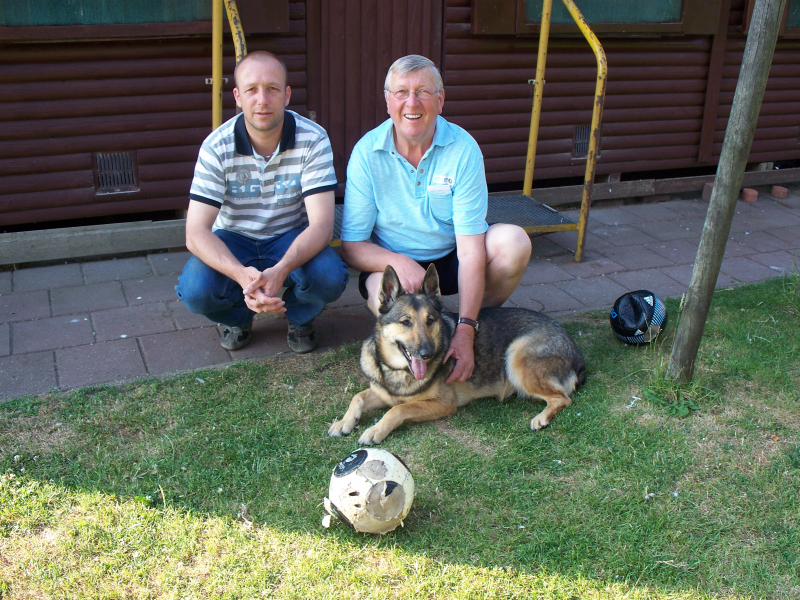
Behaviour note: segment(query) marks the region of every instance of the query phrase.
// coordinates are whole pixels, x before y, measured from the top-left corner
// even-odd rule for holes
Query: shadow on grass
[[[394,550],[446,563],[485,568],[508,567],[519,573],[554,573],[566,578],[658,590],[660,595],[723,592],[789,597],[800,588],[796,490],[800,484],[798,444],[798,404],[797,341],[778,349],[775,344],[800,339],[796,301],[776,282],[717,294],[700,356],[696,387],[680,391],[698,400],[698,411],[680,419],[644,396],[647,389],[669,402],[670,386],[663,383],[663,366],[671,348],[679,310],[677,301],[669,301],[670,325],[653,347],[627,347],[612,336],[603,315],[584,316],[566,325],[587,357],[588,381],[548,429],[531,433],[527,424],[543,405],[522,399],[476,401],[446,421],[402,427],[380,446],[401,455],[413,473],[418,494],[404,527],[384,537],[363,536],[339,524],[323,530],[321,504],[335,464],[357,447],[358,430],[346,438],[327,438],[327,424],[342,415],[352,395],[365,387],[357,365],[358,346],[346,346],[319,356],[283,359],[261,364],[243,363],[164,380],[148,380],[120,388],[106,386],[0,404],[0,468],[21,480],[37,480],[72,490],[98,492],[114,501],[135,501],[153,509],[221,517],[230,523],[314,536],[330,546],[330,553]],[[793,313],[796,319],[779,333],[773,322]],[[365,414],[360,429],[380,414]]]

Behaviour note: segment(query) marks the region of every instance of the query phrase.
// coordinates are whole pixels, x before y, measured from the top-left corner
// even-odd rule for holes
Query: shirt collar
[[[237,154],[250,156],[254,155],[252,144],[247,133],[244,115],[240,113],[240,117],[237,120],[234,127],[235,148]],[[283,152],[287,150],[295,148],[295,143],[296,123],[294,115],[291,111],[286,110],[284,113],[282,136],[279,145],[278,152]]]
[[[445,146],[453,142],[454,140],[447,121],[442,116],[437,116],[436,127],[432,141],[431,146]],[[386,129],[383,135],[377,135],[373,146],[373,150],[383,150],[387,152],[394,152],[395,146],[393,136],[394,125],[391,118],[384,122]]]

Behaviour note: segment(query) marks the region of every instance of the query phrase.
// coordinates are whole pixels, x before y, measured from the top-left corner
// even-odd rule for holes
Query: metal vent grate
[[[590,135],[590,125],[584,125],[582,126],[575,126],[574,136],[573,158],[586,158],[588,154]]]
[[[138,191],[138,182],[135,152],[115,152],[113,153],[95,153],[96,187],[98,194],[118,193]]]

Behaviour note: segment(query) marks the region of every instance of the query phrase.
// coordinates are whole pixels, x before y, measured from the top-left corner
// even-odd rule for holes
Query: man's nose
[[[411,92],[409,95],[408,99],[406,100],[406,104],[409,105],[413,106],[417,104],[421,104],[421,103],[415,92]]]

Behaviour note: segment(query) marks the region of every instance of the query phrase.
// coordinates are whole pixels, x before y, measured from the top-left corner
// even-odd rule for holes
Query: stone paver
[[[562,270],[577,278],[586,278],[610,273],[626,269],[622,265],[618,264],[602,255],[597,252],[585,252],[581,263],[575,263],[573,255],[555,257],[551,262],[556,265]]]
[[[150,374],[157,375],[222,364],[230,362],[230,357],[227,351],[219,345],[219,335],[215,328],[202,328],[141,336],[140,341],[146,365]]]
[[[590,210],[589,214],[590,224],[590,228],[594,229],[597,225],[592,226],[591,220],[603,225],[610,226],[630,225],[637,223],[641,223],[645,220],[621,206],[617,208],[607,208]]]
[[[651,291],[661,298],[675,297],[680,296],[686,291],[687,286],[673,279],[658,269],[644,269],[636,271],[627,271],[608,275],[606,276],[632,291],[643,289]]]
[[[740,282],[747,283],[759,281],[779,276],[781,273],[775,271],[746,257],[735,257],[731,258],[724,258],[720,270]]]
[[[531,238],[531,244],[532,248],[531,255],[532,259],[541,258],[550,258],[554,256],[562,255],[568,252],[565,248],[544,236],[536,236]],[[573,233],[570,247],[573,252],[576,239],[576,234]]]
[[[673,262],[654,252],[643,246],[627,246],[605,249],[599,252],[612,261],[630,270],[635,270],[645,268],[664,266],[671,266]]]
[[[187,251],[181,251],[177,252],[171,252],[152,254],[148,255],[147,258],[152,270],[155,275],[165,275],[174,274],[179,275],[182,271],[184,266],[192,254]]]
[[[178,300],[165,303],[178,329],[190,329],[203,327],[216,326],[216,324],[212,322],[204,316],[195,314],[188,311],[182,301]]]
[[[800,248],[800,227],[796,226],[791,227],[779,227],[771,229],[767,232],[771,235],[783,240],[787,244],[784,249],[789,249]]]
[[[39,290],[44,290],[62,287],[78,285],[83,283],[80,264],[74,263],[69,264],[20,269],[13,272],[13,292],[18,293]]]
[[[50,309],[49,294],[47,290],[38,290],[36,291],[10,294],[0,296],[0,321],[5,323],[50,317]]]
[[[0,325],[0,356],[5,356],[10,354],[10,324],[4,323]]]
[[[662,203],[658,204],[650,203],[625,206],[624,211],[636,216],[644,222],[665,221],[669,221],[677,219],[681,216],[680,212],[669,207],[674,203]]]
[[[613,304],[614,300],[623,294],[631,290],[617,283],[608,277],[604,276],[562,282],[554,285],[574,298],[587,308],[604,308]]]
[[[519,285],[524,286],[546,283],[551,283],[573,279],[573,276],[547,260],[537,260],[531,262],[525,272]]]
[[[13,355],[0,358],[0,379],[3,383],[0,387],[0,401],[27,395],[36,395],[44,393],[57,388],[55,365],[52,351],[33,353],[15,356]]]
[[[777,251],[751,255],[748,258],[774,271],[779,276],[785,276],[800,271],[800,252],[796,252],[792,253],[784,251]]]
[[[146,257],[135,257],[133,258],[116,259],[92,262],[82,264],[84,277],[87,283],[95,283],[107,281],[124,280],[147,277],[152,275],[152,271]]]
[[[558,232],[547,234],[543,237],[564,249],[571,254],[574,254],[577,241],[577,232],[566,231],[564,232]],[[612,246],[609,242],[595,235],[589,231],[585,236],[585,250],[596,250]]]
[[[595,228],[591,231],[594,235],[606,241],[613,246],[628,246],[647,243],[656,241],[657,238],[651,236],[645,233],[639,228],[632,226],[621,225],[621,226]]]
[[[165,302],[175,300],[177,296],[174,288],[178,281],[177,275],[164,275],[123,281],[122,284],[125,295],[130,305],[145,304],[160,301]]]
[[[169,312],[163,302],[92,312],[91,316],[97,341],[104,341],[170,331],[175,329]]]
[[[693,264],[696,258],[698,246],[683,239],[678,239],[669,241],[652,243],[647,245],[647,249],[651,250],[675,264]]]
[[[338,309],[324,313],[320,318],[329,319],[333,326],[335,344],[353,343],[362,341],[366,338],[373,332],[376,320],[364,303],[360,306],[354,306]]]
[[[777,251],[786,249],[787,245],[785,241],[773,235],[767,231],[757,231],[748,233],[735,233],[730,236],[730,239],[743,244],[751,248],[757,252],[762,253]]]
[[[0,274],[0,295],[9,294],[12,292],[12,271],[2,271]]]
[[[56,350],[56,361],[60,386],[72,388],[144,377],[147,373],[136,339],[132,338]]]
[[[687,224],[679,220],[666,221],[648,222],[641,224],[635,225],[635,228],[644,232],[653,239],[661,241],[684,239],[699,239],[702,232],[702,226]]]
[[[87,313],[12,323],[11,328],[12,350],[13,354],[19,354],[89,344],[94,341],[92,326]]]
[[[679,265],[675,266],[658,268],[658,269],[687,288],[690,285],[693,272],[693,265]],[[719,288],[721,287],[726,288],[738,285],[738,282],[724,273],[719,273],[715,287]]]
[[[51,300],[53,316],[65,315],[82,312],[121,307],[126,306],[126,302],[119,282],[105,282],[103,283],[58,288],[51,290]]]

